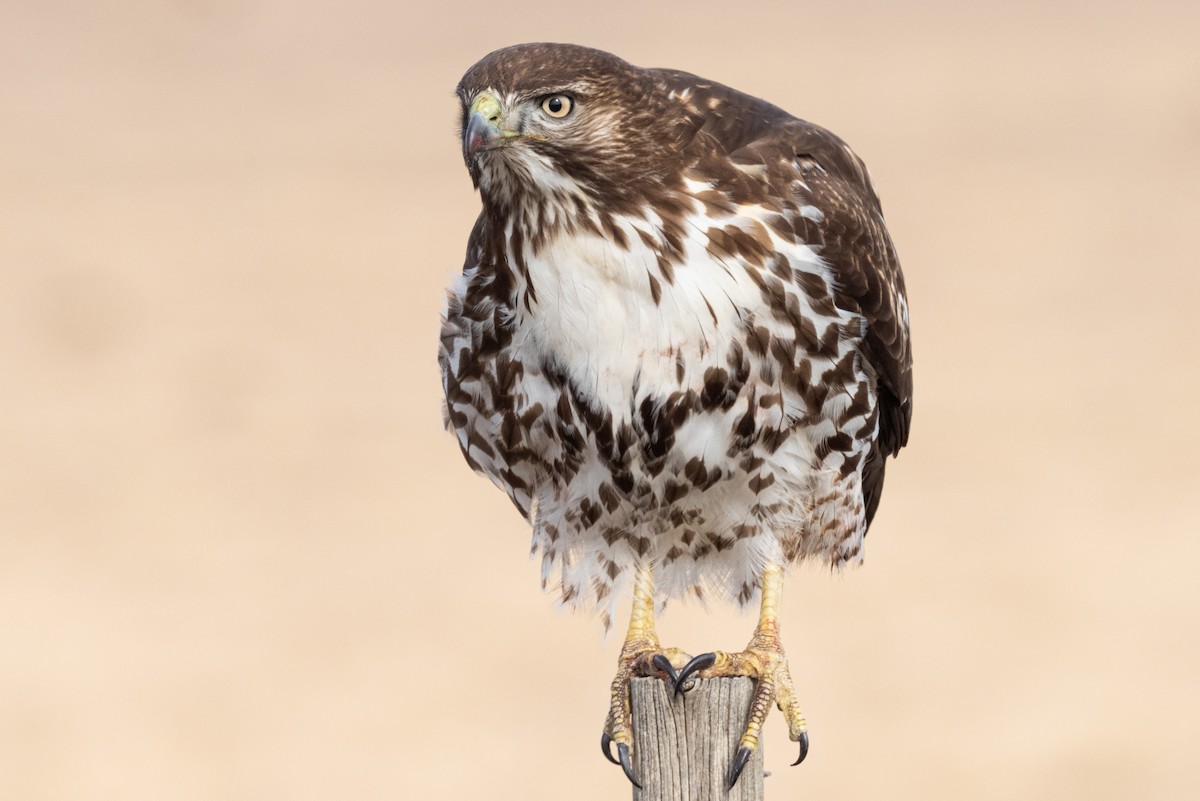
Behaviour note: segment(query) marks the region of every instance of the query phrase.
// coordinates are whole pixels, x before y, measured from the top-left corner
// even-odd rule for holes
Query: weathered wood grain
[[[730,767],[747,719],[754,683],[750,678],[724,678],[696,681],[695,686],[682,696],[673,697],[669,683],[656,678],[639,678],[632,682],[632,704],[634,739],[634,767],[643,789],[634,788],[633,801],[764,801],[763,749],[761,744],[745,768],[733,790],[725,790]]]

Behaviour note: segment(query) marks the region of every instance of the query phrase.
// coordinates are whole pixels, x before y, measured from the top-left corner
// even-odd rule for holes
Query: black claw
[[[629,745],[619,742],[617,747],[621,766],[630,782],[638,789],[642,789],[642,787],[635,777],[631,763]]]
[[[652,664],[660,670],[668,674],[673,682],[678,683],[678,676],[673,666],[667,657],[661,653],[653,657]]]
[[[737,750],[731,770],[727,788],[729,791],[735,786],[742,772],[749,760],[753,752],[750,748],[742,746]]]
[[[620,764],[617,759],[614,758],[611,751],[611,745],[612,739],[607,732],[602,734],[601,742],[602,750],[605,757],[613,764]]]
[[[809,737],[807,732],[802,732],[799,739],[800,749],[799,756],[796,762],[792,763],[793,766],[799,765],[806,758],[809,748]]]
[[[677,695],[683,692],[682,685],[691,675],[701,670],[711,667],[716,662],[716,655],[713,653],[705,653],[697,656],[691,659],[678,674],[675,680],[675,694]]]

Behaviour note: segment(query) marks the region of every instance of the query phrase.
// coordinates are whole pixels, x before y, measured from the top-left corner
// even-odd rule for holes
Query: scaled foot
[[[633,771],[632,764],[633,734],[630,690],[632,679],[642,677],[656,677],[677,682],[679,669],[691,661],[689,655],[676,648],[660,648],[656,636],[644,637],[631,637],[626,640],[618,660],[618,669],[611,685],[610,698],[610,708],[601,742],[604,754],[612,763],[620,765],[631,782],[640,789],[640,785]],[[613,757],[612,746],[616,744],[617,756]]]
[[[799,707],[786,658],[779,637],[777,622],[783,571],[769,566],[764,573],[762,610],[758,626],[747,648],[741,652],[715,652],[698,655],[676,673],[675,686],[676,693],[683,691],[689,678],[695,675],[705,678],[746,676],[757,680],[748,721],[728,778],[728,787],[733,787],[759,743],[761,728],[772,703],[776,704],[786,719],[791,739],[799,744],[799,757],[793,765],[799,765],[807,755],[809,744],[806,720]]]

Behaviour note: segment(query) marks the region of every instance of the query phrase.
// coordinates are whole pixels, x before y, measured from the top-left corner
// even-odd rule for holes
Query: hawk
[[[874,188],[861,159],[838,137],[763,100],[681,71],[639,68],[605,52],[574,45],[538,43],[498,49],[471,67],[458,85],[463,156],[483,206],[469,238],[463,271],[449,289],[439,349],[447,421],[468,463],[504,490],[532,527],[533,551],[541,553],[543,586],[553,587],[566,605],[596,611],[609,628],[619,599],[632,596],[632,612],[615,679],[601,747],[634,783],[629,682],[634,676],[659,676],[682,688],[688,676],[749,676],[757,680],[751,712],[728,779],[732,787],[756,746],[770,703],[778,704],[804,759],[809,742],[780,639],[778,622],[784,570],[805,559],[837,567],[862,562],[864,537],[880,503],[886,461],[907,443],[912,409],[912,361],[904,281]],[[689,595],[760,604],[760,618],[746,650],[696,656],[661,646],[653,622],[668,600]]]

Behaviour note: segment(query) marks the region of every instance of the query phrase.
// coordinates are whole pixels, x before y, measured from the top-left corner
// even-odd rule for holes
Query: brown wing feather
[[[835,301],[839,307],[862,315],[868,327],[860,348],[861,355],[876,375],[880,416],[878,441],[863,469],[864,490],[868,526],[875,513],[882,489],[886,456],[894,455],[907,443],[912,415],[912,353],[908,327],[899,307],[906,293],[899,261],[884,222],[881,207],[862,160],[837,136],[821,127],[796,118],[776,106],[720,84],[678,71],[655,70],[656,77],[668,91],[687,92],[688,125],[696,134],[709,134],[720,146],[731,161],[743,164],[767,164],[794,160],[800,164],[812,204],[824,214],[819,241],[813,242],[836,275]]]

